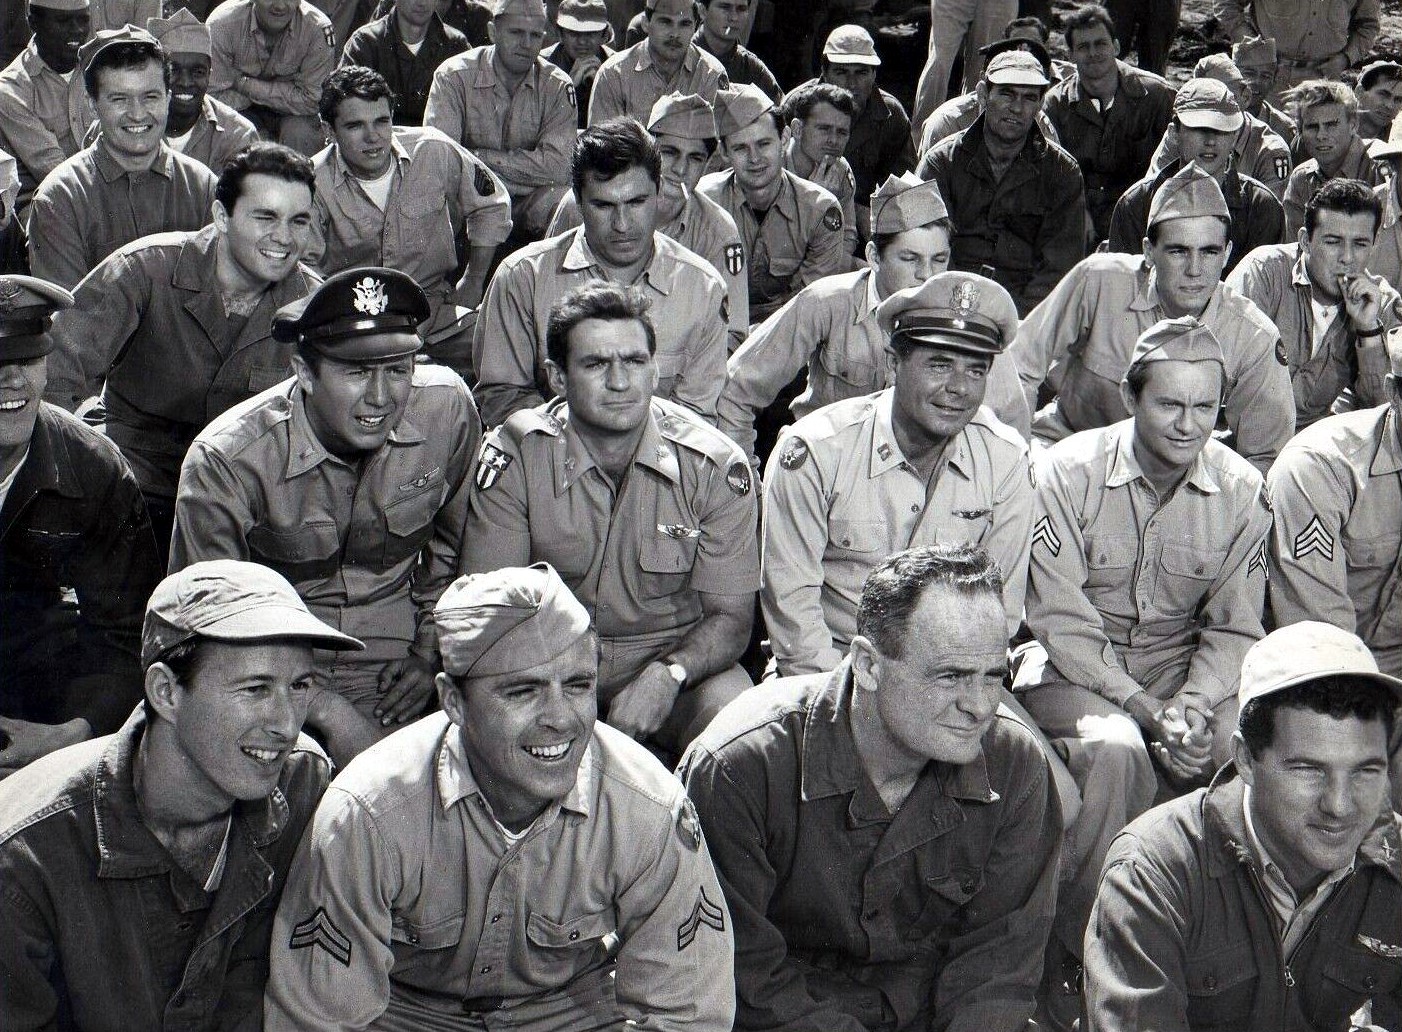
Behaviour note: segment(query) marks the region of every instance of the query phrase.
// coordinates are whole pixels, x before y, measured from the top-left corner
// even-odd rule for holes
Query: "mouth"
[[[376,431],[380,429],[388,418],[387,414],[378,416],[356,416],[355,419],[357,424],[364,429],[370,431]]]
[[[140,125],[123,126],[121,130],[125,133],[136,136],[143,136],[155,129],[153,124]]]
[[[291,251],[261,248],[257,250],[261,256],[270,262],[275,263],[281,263],[287,261],[291,256]]]
[[[573,744],[573,739],[553,745],[543,746],[523,746],[524,751],[534,759],[545,762],[557,762],[563,759],[569,752]]]
[[[29,403],[28,399],[15,400],[0,402],[0,412],[17,412],[22,410],[27,407]]]
[[[172,94],[172,99],[178,102],[185,103],[193,103],[196,99],[196,94],[185,92]]]
[[[277,749],[265,749],[250,747],[240,747],[240,751],[246,756],[263,765],[271,765],[281,760],[284,754],[283,750]]]

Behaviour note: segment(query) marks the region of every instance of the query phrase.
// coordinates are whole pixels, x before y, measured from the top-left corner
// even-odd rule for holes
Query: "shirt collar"
[[[663,245],[660,233],[654,232],[652,257],[639,278],[665,296],[673,290],[676,271],[675,264],[663,256]],[[583,226],[579,226],[561,262],[562,271],[574,272],[597,269],[606,274],[606,268],[593,252],[588,243]]]
[[[311,427],[305,408],[305,394],[294,380],[289,389],[290,407],[288,435],[289,445],[285,474],[286,479],[292,479],[320,465],[324,461],[343,462],[328,452]],[[414,424],[407,409],[404,416],[388,436],[386,444],[411,445],[423,442],[426,435]]]
[[[645,38],[637,44],[637,53],[634,65],[635,71],[642,71],[652,68],[654,64],[651,54],[649,41]],[[694,71],[699,60],[699,51],[695,43],[690,43],[685,50],[681,66],[682,69],[689,73]]]
[[[456,724],[448,722],[437,757],[436,779],[441,804],[445,812],[461,801],[476,796],[486,801],[473,774],[462,735]],[[596,753],[599,747],[597,737],[592,736],[579,766],[573,786],[563,798],[550,805],[542,815],[550,814],[550,820],[558,810],[566,810],[587,817],[591,813],[590,800],[594,783],[598,780]]]
[[[133,174],[121,167],[100,138],[92,144],[95,165],[105,181],[111,183],[126,175]],[[174,162],[173,151],[163,139],[159,144],[159,150],[148,171],[168,179],[172,177]]]
[[[670,429],[673,416],[665,412],[654,398],[631,463],[649,468],[674,484],[679,484],[681,480],[680,466],[675,444],[665,438],[662,431]],[[588,471],[597,465],[587,447],[569,422],[568,407],[562,403],[550,412],[561,424],[565,445],[563,459],[557,459],[556,477],[557,495],[566,491]]]
[[[1388,475],[1402,471],[1402,444],[1399,440],[1396,419],[1396,410],[1389,405],[1380,421],[1381,435],[1377,450],[1370,466],[1370,475],[1375,476]]]
[[[339,146],[333,144],[330,148],[330,164],[333,182],[338,187],[342,187],[355,178],[342,157]],[[391,149],[395,166],[411,163],[413,159],[411,155],[403,146],[399,138],[398,127],[394,127],[391,132]]]
[[[878,292],[874,270],[868,268],[859,273],[866,281],[865,304],[856,306],[854,312],[854,324],[870,319],[875,320],[876,309],[882,302]]]
[[[881,391],[876,397],[869,456],[869,477],[874,478],[891,470],[909,465],[898,445],[893,426],[894,387],[890,387]],[[947,447],[943,462],[946,467],[967,478],[971,478],[972,468],[965,427]]]
[[[1128,419],[1112,426],[1113,446],[1109,454],[1106,481],[1106,488],[1120,487],[1142,478],[1146,484],[1150,484],[1133,452],[1133,419]],[[1221,490],[1213,472],[1204,462],[1202,452],[1198,453],[1182,481],[1205,494],[1215,494]]]

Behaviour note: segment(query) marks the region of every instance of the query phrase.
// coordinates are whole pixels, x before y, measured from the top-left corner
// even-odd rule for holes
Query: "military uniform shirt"
[[[848,259],[857,252],[858,246],[857,217],[855,202],[855,181],[851,167],[846,158],[838,158],[839,168],[843,177],[842,187],[833,194],[838,200],[843,219],[843,236],[842,259]],[[784,168],[799,178],[809,182],[814,182],[802,175],[796,170],[792,145],[784,157]],[[849,265],[840,271],[848,271]]]
[[[202,163],[218,175],[235,155],[245,147],[258,140],[257,130],[249,120],[222,101],[206,96],[203,101],[201,114],[197,118],[181,153]]]
[[[539,404],[549,392],[545,377],[545,336],[550,308],[566,292],[591,281],[611,278],[592,253],[582,228],[529,245],[504,259],[492,278],[475,326],[472,358],[479,380],[475,391],[487,426],[499,425],[514,411]],[[660,233],[654,233],[654,255],[634,285],[651,301],[650,316],[656,331],[659,378],[656,395],[683,403],[711,420],[725,376],[727,314],[724,284],[705,260]]]
[[[928,487],[903,458],[892,428],[893,391],[889,389],[873,395],[841,401],[808,415],[780,433],[764,488],[761,604],[781,676],[814,673],[835,668],[855,632],[856,607],[866,575],[890,554],[914,546],[938,543],[969,543],[986,547],[1004,574],[1004,600],[1010,636],[1020,624],[1034,502],[1025,441],[983,408],[950,444]]]
[[[916,162],[909,118],[901,103],[894,95],[879,87],[873,89],[866,105],[852,121],[851,131],[844,154],[855,175],[858,207],[867,207],[871,195],[889,175],[898,175],[914,169]],[[820,80],[811,78],[794,90]]]
[[[653,62],[648,40],[644,40],[611,56],[603,63],[596,74],[589,109],[589,125],[595,125],[608,118],[623,115],[631,116],[646,125],[653,105],[664,96],[676,91],[686,95],[696,94],[712,104],[718,89],[728,88],[730,84],[723,67],[716,58],[692,44],[688,46],[678,71],[670,80],[664,80]]]
[[[681,407],[655,398],[627,476],[617,490],[570,426],[568,408],[562,400],[516,414],[486,437],[463,544],[463,572],[481,572],[540,561],[550,562],[589,611],[600,637],[611,640],[643,636],[683,637],[703,616],[699,593],[738,595],[758,591],[757,497],[743,453],[728,438]]]
[[[763,60],[741,43],[736,43],[728,55],[721,55],[710,49],[706,42],[704,31],[698,28],[692,39],[693,44],[700,50],[716,58],[725,71],[731,86],[754,84],[777,104],[782,102],[784,94],[775,77]]]
[[[1374,187],[1390,182],[1385,165],[1369,156],[1367,147],[1363,140],[1355,135],[1337,171],[1331,176],[1324,175],[1317,159],[1308,159],[1296,166],[1289,176],[1283,197],[1289,241],[1295,239],[1304,225],[1305,208],[1309,200],[1319,188],[1331,179],[1338,178],[1358,179]]]
[[[1341,52],[1351,66],[1359,64],[1369,55],[1380,28],[1380,0],[1311,0],[1302,4],[1296,0],[1215,0],[1214,10],[1221,30],[1237,43],[1250,36],[1275,39],[1281,63],[1299,62],[1315,65]]]
[[[304,0],[296,1],[289,25],[276,37],[270,40],[257,25],[253,0],[226,0],[211,12],[207,21],[211,35],[212,55],[209,94],[239,111],[257,104],[286,115],[316,116],[323,83],[336,64],[334,30],[327,16]]]
[[[0,147],[20,161],[22,193],[28,193],[66,158],[76,154],[84,145],[84,139],[95,117],[80,71],[76,69],[67,77],[55,72],[39,57],[36,44],[32,43],[0,73]]]
[[[1244,653],[1264,634],[1260,620],[1266,576],[1265,546],[1271,520],[1261,476],[1249,463],[1211,439],[1168,499],[1159,499],[1133,455],[1133,420],[1076,434],[1048,449],[1038,462],[1038,510],[1027,590],[1027,623],[1062,677],[1121,706],[1162,667],[1189,658],[1187,685],[1214,706],[1235,695]]]

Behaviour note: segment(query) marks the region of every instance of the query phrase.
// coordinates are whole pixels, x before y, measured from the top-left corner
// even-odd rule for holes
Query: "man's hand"
[[[826,189],[837,197],[841,197],[846,189],[848,182],[847,175],[841,164],[841,157],[824,157],[814,169],[809,177],[809,181]]]
[[[1349,60],[1343,52],[1339,52],[1323,60],[1318,66],[1320,77],[1328,79],[1337,79],[1349,67]]]
[[[576,60],[571,68],[570,75],[572,83],[577,90],[581,88],[584,83],[593,79],[601,65],[601,60],[596,54],[584,59]]]
[[[1339,274],[1339,286],[1345,311],[1355,330],[1368,331],[1377,329],[1381,324],[1383,281],[1381,277],[1366,271],[1357,274]]]
[[[92,737],[91,727],[84,718],[75,718],[63,724],[43,724],[12,718],[0,717],[0,740],[4,740],[4,748],[0,750],[0,779],[33,761],[58,749],[84,741]]]
[[[678,685],[662,663],[655,661],[646,666],[633,681],[618,693],[610,703],[608,724],[636,739],[642,740],[659,730],[670,714],[679,692]]]
[[[316,690],[310,703],[305,725],[318,733],[336,767],[341,770],[357,755],[384,737],[387,731],[359,712],[351,702],[330,688],[321,688]]]
[[[469,272],[464,274],[456,286],[454,300],[456,304],[468,308],[475,309],[480,306],[485,292],[485,284],[478,278],[473,276]]]
[[[1179,695],[1168,701],[1162,708],[1151,732],[1153,740],[1151,751],[1170,776],[1181,781],[1195,781],[1210,771],[1213,737],[1210,727],[1212,711],[1204,707],[1200,700]]]
[[[419,716],[434,693],[434,668],[431,662],[410,652],[404,659],[390,662],[380,674],[379,689],[383,696],[373,711],[383,726],[404,723]]]

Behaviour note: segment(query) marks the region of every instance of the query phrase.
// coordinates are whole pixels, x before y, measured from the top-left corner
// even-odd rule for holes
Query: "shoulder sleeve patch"
[[[497,483],[501,476],[513,461],[513,457],[499,448],[490,439],[482,443],[475,475],[475,481],[479,490],[489,490]]]
[[[487,197],[495,194],[495,183],[492,176],[483,165],[474,161],[474,187],[479,196]]]
[[[352,941],[335,924],[322,907],[317,907],[312,914],[293,928],[289,942],[289,950],[322,948],[333,960],[349,968],[352,951]]]
[[[747,462],[737,461],[731,464],[727,470],[726,479],[728,485],[735,494],[742,497],[749,494],[752,486],[750,472]]]
[[[566,85],[566,90],[568,101],[572,109],[578,106],[576,90],[572,82]]]
[[[744,252],[742,244],[738,242],[733,242],[725,246],[724,259],[727,272],[732,276],[737,276],[744,270]]]
[[[807,444],[802,438],[795,436],[790,436],[779,458],[781,467],[787,470],[792,471],[802,467],[809,457],[809,450]]]
[[[334,30],[331,24],[322,25],[322,30],[327,46],[334,49],[335,45]]]
[[[822,223],[824,227],[833,232],[840,232],[843,226],[843,219],[840,207],[836,205],[831,205],[822,217]]]

